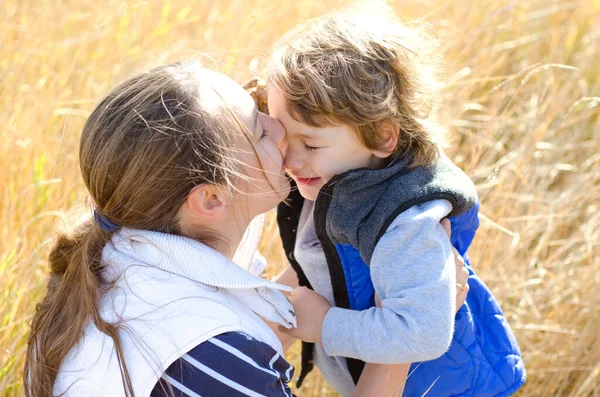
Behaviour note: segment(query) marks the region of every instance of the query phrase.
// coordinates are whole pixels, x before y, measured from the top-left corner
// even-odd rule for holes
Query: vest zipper
[[[326,225],[327,211],[332,200],[334,184],[331,181],[322,187],[318,195],[315,203],[314,216],[315,230],[325,255],[329,270],[335,302],[337,307],[350,309],[349,299],[344,271],[338,254],[334,244],[331,241],[327,234]]]
[[[331,241],[327,234],[326,225],[327,209],[328,211],[333,195],[334,185],[336,180],[340,179],[340,176],[335,177],[322,187],[318,195],[315,203],[314,216],[315,229],[325,255],[329,270],[334,298],[337,307],[350,309],[350,305],[345,275],[342,264],[334,244]],[[346,358],[347,366],[355,385],[357,384],[364,368],[365,363],[363,361],[351,358]]]

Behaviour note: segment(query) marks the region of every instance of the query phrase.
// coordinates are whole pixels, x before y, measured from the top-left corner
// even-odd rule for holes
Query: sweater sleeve
[[[322,330],[323,348],[328,355],[356,358],[367,362],[387,364],[416,362],[434,359],[445,353],[452,339],[454,323],[456,284],[455,264],[451,244],[443,228],[439,223],[451,210],[451,204],[445,200],[436,200],[412,207],[398,216],[389,227],[376,246],[371,260],[370,271],[374,287],[382,302],[381,307],[358,311],[334,307],[326,315]]]
[[[240,332],[230,332],[216,336],[197,346],[172,364],[168,368],[154,388],[150,397],[164,397],[171,396],[170,390],[174,391],[176,396],[196,397],[201,396],[261,396],[294,397],[288,385],[295,369],[289,363],[270,346]]]

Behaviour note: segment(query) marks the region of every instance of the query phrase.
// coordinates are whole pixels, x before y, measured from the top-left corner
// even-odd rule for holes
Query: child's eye
[[[305,143],[303,143],[304,146],[306,150],[310,151],[314,151],[320,148],[318,147],[316,147],[310,146]]]

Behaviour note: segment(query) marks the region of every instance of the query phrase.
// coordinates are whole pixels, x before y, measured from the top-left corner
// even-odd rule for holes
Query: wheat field
[[[522,349],[529,377],[519,396],[600,396],[600,72],[600,0],[505,0],[467,0],[463,1],[405,0],[391,3],[407,19],[420,18],[435,26],[446,54],[445,114],[454,144],[448,154],[475,180],[481,200],[481,227],[470,253],[475,268],[500,301]],[[269,51],[276,39],[296,24],[348,3],[334,0],[272,1],[223,0],[179,1],[3,0],[0,4],[0,224],[0,394],[7,396],[22,396],[22,370],[28,327],[36,302],[44,295],[47,278],[46,256],[55,228],[86,198],[78,167],[78,138],[84,120],[97,101],[111,87],[137,70],[184,58],[197,57],[240,82],[263,74]],[[285,264],[271,213],[263,237],[262,252],[270,260],[269,275],[275,274]],[[298,394],[302,396],[334,395],[315,370]],[[297,345],[288,358],[298,364]]]

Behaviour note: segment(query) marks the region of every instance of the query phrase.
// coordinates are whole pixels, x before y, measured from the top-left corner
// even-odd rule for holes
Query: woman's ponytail
[[[89,321],[93,321],[97,328],[106,333],[115,340],[115,345],[120,346],[119,335],[114,325],[104,322],[100,317],[98,304],[101,294],[110,286],[102,277],[101,253],[105,244],[110,240],[111,234],[103,230],[92,220],[88,219],[77,226],[73,231],[59,235],[49,255],[50,275],[47,294],[38,306],[32,322],[32,328],[28,343],[26,362],[24,372],[25,393],[26,397],[44,397],[53,396],[52,391],[61,363],[70,350],[80,339]]]

